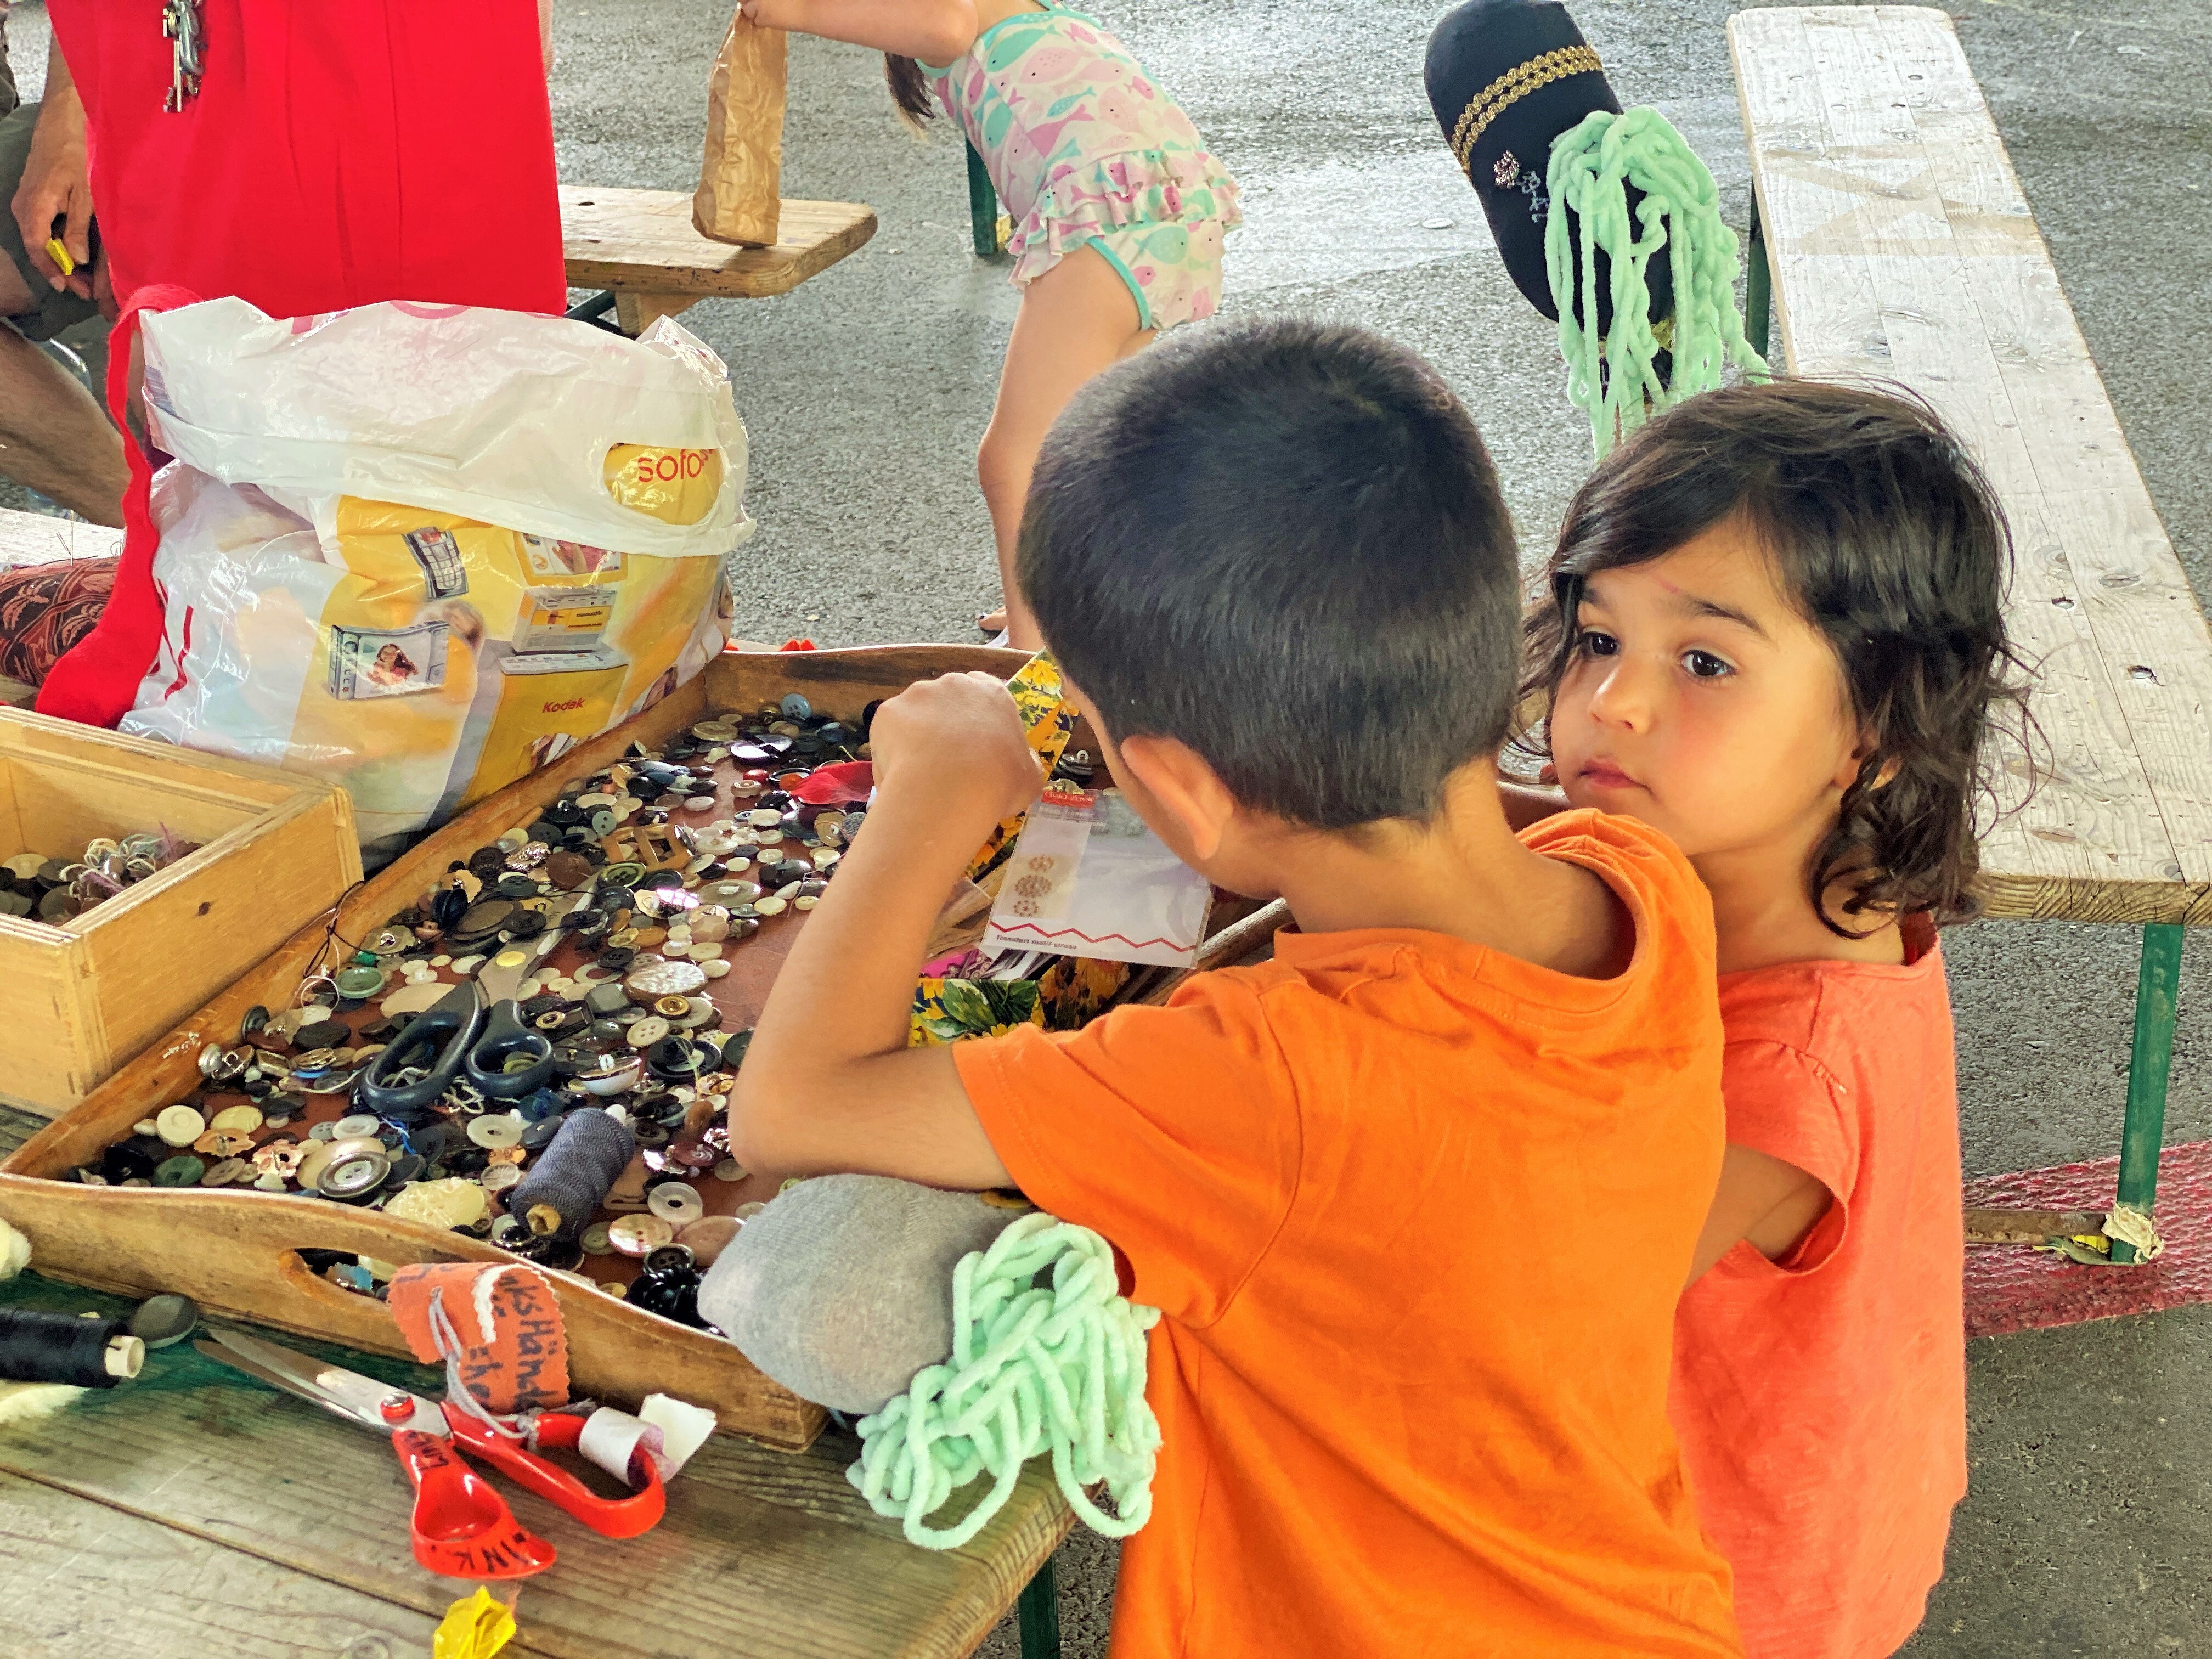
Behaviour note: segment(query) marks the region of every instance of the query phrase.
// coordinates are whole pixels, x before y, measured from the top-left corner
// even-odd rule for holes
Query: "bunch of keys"
[[[173,43],[173,77],[171,88],[165,95],[163,106],[166,112],[181,112],[187,100],[198,94],[203,70],[203,40],[199,0],[165,0],[162,15],[163,36]]]

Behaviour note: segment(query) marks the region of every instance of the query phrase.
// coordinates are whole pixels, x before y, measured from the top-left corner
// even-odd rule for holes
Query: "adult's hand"
[[[85,298],[94,297],[89,230],[93,214],[84,110],[58,45],[50,49],[46,86],[21,179],[9,206],[32,263],[54,289],[68,289]],[[60,239],[78,269],[66,276],[46,251],[57,218],[66,220]]]

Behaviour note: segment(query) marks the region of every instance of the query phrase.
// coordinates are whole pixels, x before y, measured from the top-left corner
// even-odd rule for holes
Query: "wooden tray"
[[[303,1249],[368,1255],[390,1263],[514,1259],[499,1248],[459,1234],[303,1196],[242,1191],[89,1187],[65,1178],[145,1116],[199,1084],[197,1055],[207,1042],[232,1040],[248,1007],[287,1006],[326,935],[319,920],[0,1165],[0,1214],[31,1237],[37,1268],[56,1278],[132,1295],[179,1291],[209,1309],[371,1352],[407,1352],[384,1304],[324,1281],[299,1256]],[[337,932],[356,939],[414,902],[430,880],[514,823],[526,823],[570,781],[613,763],[633,741],[652,747],[713,714],[753,712],[791,690],[804,692],[819,710],[856,720],[866,703],[945,672],[979,669],[1007,677],[1027,659],[1020,653],[976,647],[890,647],[836,652],[726,654],[653,708],[485,800],[393,862],[338,908]],[[726,1427],[785,1449],[804,1449],[821,1430],[825,1413],[763,1376],[729,1343],[556,1279],[577,1392],[633,1408],[646,1393],[664,1391],[714,1410]],[[1240,905],[1217,917],[1235,923],[1208,945],[1207,959],[1232,959],[1262,943],[1273,911],[1254,918]],[[767,932],[736,956],[741,963],[769,941]],[[766,983],[746,987],[747,1002],[765,995]]]
[[[92,840],[164,828],[201,845],[198,851],[76,917],[55,923],[0,915],[0,1029],[8,1032],[0,1099],[48,1117],[66,1111],[202,1000],[261,959],[360,878],[362,868],[349,797],[331,784],[15,709],[0,709],[0,857],[33,852],[70,860]]]

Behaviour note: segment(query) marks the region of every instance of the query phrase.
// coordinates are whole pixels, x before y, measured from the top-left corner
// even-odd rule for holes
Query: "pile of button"
[[[149,1117],[76,1176],[88,1183],[246,1188],[312,1194],[482,1237],[557,1272],[574,1270],[586,1255],[636,1259],[629,1300],[695,1325],[696,1277],[762,1202],[711,1214],[702,1182],[744,1182],[749,1174],[729,1155],[723,1109],[750,1032],[726,1036],[707,987],[729,972],[728,953],[778,915],[811,908],[863,822],[865,730],[819,715],[796,695],[752,719],[700,722],[655,752],[635,745],[621,763],[566,787],[539,816],[453,866],[421,898],[303,987],[301,1006],[248,1012],[234,1042],[204,1048],[200,1089]],[[382,1048],[501,950],[543,940],[550,929],[562,937],[516,991],[520,1016],[553,1045],[554,1079],[520,1102],[491,1101],[457,1078],[423,1122],[404,1125],[356,1109],[349,1097]],[[539,1237],[499,1203],[574,1110],[606,1108],[626,1118],[641,1149],[599,1216],[569,1237]],[[331,1258],[323,1266],[335,1281],[373,1294],[391,1269],[371,1259]],[[791,792],[829,765],[861,774],[857,787],[829,787],[830,805],[809,804]],[[398,1083],[429,1074],[401,1067]]]
[[[84,912],[198,850],[198,843],[183,841],[165,831],[141,831],[115,838],[100,837],[88,842],[78,860],[53,859],[37,852],[26,852],[0,860],[0,915],[58,924]]]

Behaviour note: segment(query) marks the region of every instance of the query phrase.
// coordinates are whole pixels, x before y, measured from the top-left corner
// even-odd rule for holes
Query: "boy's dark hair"
[[[1593,574],[1656,560],[1731,517],[1745,522],[1771,556],[1782,588],[1833,649],[1870,749],[1807,874],[1814,907],[1832,932],[1852,936],[1830,917],[1823,896],[1840,888],[1846,916],[1926,914],[1941,924],[1977,915],[1976,801],[1996,799],[1983,748],[1994,714],[2008,707],[2027,719],[2002,607],[2013,553],[2006,522],[1985,476],[1930,407],[1905,389],[1778,380],[1708,392],[1657,416],[1607,458],[1571,501],[1540,594],[1524,620],[1524,693],[1553,694],[1573,655],[1583,581]],[[1522,746],[1542,751],[1540,732],[1522,735]]]
[[[1386,818],[1427,820],[1440,805],[1445,780],[1472,759],[1494,755],[1509,724],[1516,674],[1517,567],[1510,526],[1489,457],[1472,420],[1435,371],[1413,353],[1364,330],[1301,319],[1213,325],[1139,354],[1084,387],[1045,439],[1027,500],[1018,549],[1018,580],[1048,644],[1114,738],[1172,736],[1206,760],[1241,804],[1316,830],[1337,830]]]

